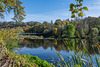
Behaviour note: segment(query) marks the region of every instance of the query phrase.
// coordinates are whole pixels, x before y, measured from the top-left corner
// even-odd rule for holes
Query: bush
[[[35,63],[40,66],[43,67],[55,67],[52,63],[48,63],[46,60],[42,60],[36,56],[32,56],[28,55],[27,58],[28,56],[29,60],[32,60],[30,61],[35,60]]]
[[[43,34],[45,34],[49,33],[49,30],[47,29],[46,28],[43,32]]]
[[[99,32],[98,28],[91,28],[90,33],[91,34],[89,34],[91,38],[94,38],[98,36]]]
[[[67,24],[66,27],[65,36],[68,37],[73,37],[75,33],[75,26],[74,25],[70,23],[71,24]]]

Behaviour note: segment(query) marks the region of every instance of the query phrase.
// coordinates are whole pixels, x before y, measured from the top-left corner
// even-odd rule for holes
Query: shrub
[[[55,67],[52,63],[48,63],[46,60],[42,60],[36,56],[32,56],[28,55],[27,57],[32,61],[33,60],[35,60],[35,63],[40,66],[43,67]]]
[[[73,37],[75,33],[75,26],[74,25],[70,23],[71,24],[67,24],[66,27],[65,36],[68,37]]]
[[[89,34],[91,38],[94,38],[98,36],[99,32],[98,28],[91,28],[90,33],[91,34]]]

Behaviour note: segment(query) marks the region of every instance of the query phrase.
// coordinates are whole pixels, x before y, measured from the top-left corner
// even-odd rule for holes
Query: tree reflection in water
[[[99,44],[99,40],[97,39],[81,39],[83,40],[77,39],[67,39],[63,40],[49,39],[24,39],[23,41],[19,42],[18,46],[19,44],[20,47],[19,48],[27,47],[30,48],[38,48],[42,46],[44,50],[45,49],[46,49],[50,47],[52,51],[53,47],[54,49],[55,47],[56,51],[62,51],[60,50],[66,51],[73,50],[73,49],[78,52],[76,48],[77,48],[77,45],[81,51],[82,49],[83,51],[83,47],[81,41],[83,41],[86,46],[86,47],[90,54],[95,54],[93,52],[97,53],[98,55],[100,50]]]

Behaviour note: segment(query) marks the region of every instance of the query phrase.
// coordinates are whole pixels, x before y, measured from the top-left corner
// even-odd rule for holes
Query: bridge
[[[44,34],[42,33],[19,33],[19,35],[35,35],[40,36]]]

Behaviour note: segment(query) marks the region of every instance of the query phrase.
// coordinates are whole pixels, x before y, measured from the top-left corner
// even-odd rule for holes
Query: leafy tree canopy
[[[88,11],[88,8],[86,7],[81,7],[83,6],[82,2],[84,1],[82,0],[75,0],[76,2],[76,4],[71,3],[70,5],[70,9],[69,12],[70,10],[72,14],[71,18],[75,18],[78,14],[78,17],[83,17],[84,16],[83,11],[84,10]]]
[[[10,13],[12,9],[14,12],[14,16],[15,17],[11,18],[17,22],[19,22],[23,20],[25,15],[25,13],[24,8],[26,8],[21,6],[22,3],[24,3],[19,0],[0,0],[0,17],[3,18],[4,17],[3,13],[6,12]]]

